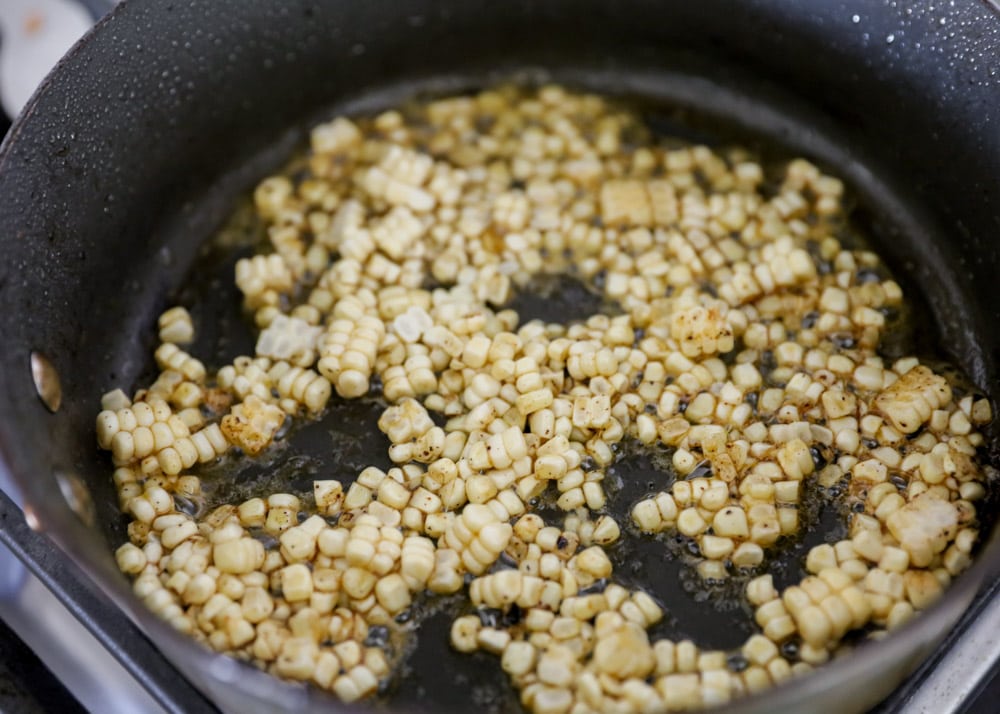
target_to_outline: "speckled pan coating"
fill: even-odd
[[[115,502],[93,443],[90,408],[109,385],[137,378],[156,335],[151,325],[193,258],[195,247],[227,213],[231,199],[276,165],[295,137],[286,131],[349,100],[385,103],[417,86],[456,87],[524,67],[547,68],[564,81],[667,99],[718,120],[725,117],[836,167],[879,210],[872,220],[885,239],[879,248],[888,261],[925,291],[938,326],[939,340],[981,387],[992,392],[1000,369],[1000,303],[993,288],[1000,262],[997,244],[1000,162],[999,17],[988,2],[905,4],[782,2],[462,2],[213,2],[126,2],[83,41],[40,90],[0,150],[0,468],[10,471],[44,529],[89,572],[104,591],[137,619],[181,668],[215,698],[243,711],[329,709],[330,702],[201,651],[147,614],[131,596],[109,557]],[[760,700],[742,701],[740,711],[861,709],[885,694],[959,614],[981,579],[996,572],[1000,549],[994,536],[979,562],[926,617],[884,642]],[[32,349],[48,356],[62,377],[63,405],[53,416],[35,396],[28,364]],[[61,499],[56,472],[77,474],[88,484],[100,528],[88,530]]]

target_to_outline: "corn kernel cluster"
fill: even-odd
[[[256,351],[212,372],[178,346],[193,340],[193,319],[180,307],[160,318],[159,379],[131,399],[119,390],[107,395],[97,422],[98,444],[111,451],[121,506],[133,519],[116,559],[141,598],[162,617],[199,640],[288,679],[309,681],[348,702],[372,695],[393,665],[382,649],[365,642],[370,627],[389,626],[424,593],[467,593],[471,608],[522,612],[509,626],[468,613],[453,621],[451,644],[461,652],[492,652],[533,712],[671,711],[716,704],[767,687],[829,660],[852,630],[895,628],[932,603],[970,560],[985,481],[975,456],[992,409],[910,356],[888,364],[875,350],[902,293],[873,253],[841,244],[843,185],[802,159],[793,160],[773,182],[748,152],[653,142],[637,116],[599,98],[549,86],[530,92],[506,88],[426,103],[358,121],[340,117],[312,130],[305,172],[267,178],[253,196],[271,251],[238,261],[235,279],[260,334]],[[697,545],[701,577],[718,580],[762,564],[771,545],[800,531],[799,507],[806,490],[837,487],[852,506],[847,538],[811,548],[803,581],[780,592],[766,573],[750,581],[745,592],[760,630],[735,654],[647,635],[665,613],[652,596],[617,584],[607,549],[629,531],[681,533]],[[191,516],[201,485],[190,470],[238,448],[251,456],[269,448],[291,416],[320,416],[331,398],[356,398],[374,391],[387,403],[378,425],[387,438],[392,469],[365,468],[351,483],[316,479],[312,494],[271,493]],[[570,271],[621,309],[569,324],[523,321],[505,304],[538,274]],[[628,525],[606,514],[605,474],[625,441],[669,447],[676,479],[632,506]],[[531,506],[548,495],[566,515],[562,525],[547,523]],[[794,661],[780,646],[798,643]]]

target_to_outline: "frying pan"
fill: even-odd
[[[661,108],[667,123],[717,129],[809,156],[848,180],[880,252],[910,292],[926,300],[926,343],[936,345],[986,393],[996,392],[1000,362],[1000,301],[994,284],[1000,269],[1000,76],[1000,18],[993,4],[968,0],[944,3],[817,2],[794,0],[724,2],[558,0],[505,2],[188,0],[184,3],[125,1],[68,55],[33,98],[0,149],[0,464],[22,491],[27,519],[74,559],[106,596],[128,613],[190,680],[226,711],[329,711],[339,706],[322,693],[284,682],[201,648],[145,611],[115,567],[110,552],[124,537],[107,463],[94,447],[93,418],[102,392],[116,386],[134,387],[150,366],[155,317],[183,283],[202,245],[232,209],[237,197],[285,160],[309,122],[338,111],[364,112],[422,92],[456,91],[527,72],[582,87],[640,98]],[[994,528],[974,564],[934,607],[891,636],[773,691],[734,703],[731,711],[860,711],[876,703],[916,666],[961,614],[984,579],[996,577],[1000,552]],[[468,711],[473,684],[495,678],[496,663],[458,664],[443,645],[422,655],[422,689],[404,690],[393,707]],[[53,414],[38,397],[31,365],[48,389],[59,379],[62,405]],[[504,707],[510,700],[479,699],[478,708]]]

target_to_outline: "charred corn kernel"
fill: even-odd
[[[687,508],[680,512],[677,521],[677,530],[683,534],[691,537],[699,535],[707,529],[709,525],[704,519],[696,508]]]
[[[736,538],[746,538],[750,535],[746,512],[742,508],[736,507],[728,507],[721,510],[717,511],[713,518],[712,525],[713,530],[716,535],[721,537]]]
[[[218,543],[213,546],[212,558],[215,566],[220,572],[227,573],[240,574],[252,572],[260,568],[263,563],[265,554],[263,545],[259,541],[249,538],[238,538],[230,541]]]
[[[553,397],[552,392],[548,389],[543,388],[518,396],[515,402],[515,406],[521,414],[527,416],[553,405]]]
[[[276,535],[288,529],[296,522],[297,510],[286,506],[270,506],[267,512],[266,519],[264,525],[264,530],[271,534]]]
[[[911,604],[905,601],[901,601],[894,604],[890,610],[886,620],[886,626],[889,631],[893,630],[906,623],[914,614],[914,610]]]
[[[673,312],[671,319],[671,336],[676,340],[685,356],[696,357],[702,354],[724,353],[733,350],[733,330],[725,319],[725,309],[722,305],[709,308],[697,305]]]
[[[172,549],[176,547],[185,540],[195,537],[198,533],[198,528],[196,523],[192,520],[186,519],[182,522],[164,529],[160,540],[165,548]]]
[[[747,597],[751,604],[758,607],[777,598],[778,594],[773,584],[773,578],[769,573],[755,578],[747,583],[746,590]]]
[[[115,411],[131,407],[132,401],[120,388],[109,391],[102,396],[101,401],[101,406],[102,410],[108,410]]]
[[[989,423],[993,417],[991,403],[986,399],[979,399],[974,402],[971,407],[969,416],[972,422],[977,425],[981,425]]]
[[[281,553],[288,562],[311,560],[315,555],[317,546],[317,538],[320,532],[327,527],[324,520],[318,516],[313,516],[301,524],[284,530],[279,537]]]
[[[943,591],[942,585],[931,572],[919,570],[910,570],[904,574],[904,580],[906,596],[915,609],[920,610],[925,609],[940,597]]]
[[[747,640],[742,649],[743,655],[752,663],[760,666],[764,666],[779,655],[777,646],[769,639],[761,635],[753,635]]]
[[[316,354],[316,345],[323,331],[322,327],[315,327],[305,320],[279,313],[273,317],[265,329],[260,332],[255,350],[258,356],[275,360],[278,364],[289,363],[297,368],[307,367],[314,362]],[[299,377],[302,373],[295,373],[293,380]],[[328,394],[329,386],[328,382],[326,388]]]
[[[334,516],[339,514],[344,500],[344,495],[341,483],[335,480],[321,480],[313,482],[313,486],[314,500],[318,511],[325,516]]]
[[[375,586],[375,593],[379,603],[391,616],[397,614],[409,607],[411,600],[409,589],[403,577],[397,574],[390,574],[380,579]]]
[[[275,386],[280,396],[305,406],[308,411],[315,413],[321,411],[326,405],[332,391],[332,386],[326,378],[310,370],[296,366],[291,367],[276,379]]]
[[[434,569],[434,546],[430,540],[419,536],[410,536],[404,541],[401,551],[401,557],[400,574],[406,582],[411,591],[418,591],[425,586]]]
[[[700,540],[699,543],[702,554],[707,558],[715,560],[721,560],[729,556],[733,551],[735,546],[731,539],[708,535],[703,535]]]
[[[240,447],[249,454],[254,455],[263,450],[270,442],[285,420],[285,414],[279,407],[265,402],[251,394],[246,397],[242,403],[235,406],[221,421],[221,429],[226,440]]]
[[[909,565],[909,554],[903,549],[891,546],[882,549],[882,556],[877,563],[880,569],[892,572],[905,573]]]
[[[236,265],[236,283],[244,295],[245,304],[252,309],[265,305],[272,305],[277,303],[280,293],[290,290],[293,282],[292,274],[278,255],[274,254],[268,256],[260,255],[238,261]]]
[[[971,559],[968,553],[964,552],[959,548],[952,544],[945,552],[942,559],[942,563],[949,573],[954,576],[959,574],[965,570],[971,563]]]
[[[181,593],[182,601],[186,604],[192,604],[199,605],[208,601],[216,592],[217,583],[216,579],[204,573],[199,573],[189,577]]]
[[[280,582],[283,596],[290,602],[295,602],[308,600],[312,594],[313,589],[311,573],[306,565],[300,564],[294,564],[286,567],[280,571]]]
[[[593,663],[598,671],[623,679],[628,678],[644,678],[652,672],[656,663],[652,648],[649,644],[645,631],[638,625],[633,623],[623,623],[619,628],[603,637],[599,636],[593,654]]]
[[[162,343],[188,344],[194,339],[194,329],[190,314],[184,307],[178,306],[166,310],[158,319],[159,337]]]
[[[952,503],[935,498],[930,494],[924,494],[916,498],[889,516],[886,523],[891,534],[909,554],[910,560],[916,567],[925,567],[929,565],[934,555],[944,550],[948,541],[958,530],[958,511]]]
[[[831,624],[832,630],[832,637],[836,640],[842,638],[847,631],[852,628],[854,617],[852,610],[845,600],[837,594],[832,594],[822,599],[819,603],[819,607],[827,616]]]
[[[376,677],[367,666],[359,665],[350,670],[348,674],[356,689],[359,698],[366,697],[374,693],[378,685],[378,681]]]
[[[218,424],[213,423],[192,434],[190,439],[198,454],[198,460],[202,463],[214,460],[228,451],[230,445]]]
[[[879,562],[882,558],[884,549],[882,536],[879,531],[867,530],[861,530],[853,537],[852,542],[854,552],[872,562]]]
[[[111,410],[104,410],[98,414],[96,427],[98,443],[101,448],[106,450],[111,448],[114,437],[121,432],[125,431],[116,412]],[[119,447],[119,453],[124,453],[124,447]]]
[[[267,517],[267,504],[263,499],[257,498],[253,498],[239,505],[238,512],[240,523],[245,527],[258,527],[263,526]]]
[[[505,672],[514,677],[521,676],[533,670],[535,666],[537,651],[531,644],[523,641],[513,641],[504,651],[501,660],[501,666]]]
[[[193,382],[200,383],[205,379],[206,371],[202,363],[170,342],[164,342],[155,352],[156,361],[160,369],[170,369],[179,372],[187,379]]]
[[[249,587],[244,592],[241,602],[241,608],[242,614],[246,621],[255,624],[262,622],[270,616],[274,609],[274,601],[268,592],[262,588],[258,587]]]
[[[617,541],[620,536],[620,530],[618,524],[610,516],[600,516],[596,522],[592,536],[593,542],[599,545],[608,545]]]
[[[635,180],[616,180],[604,183],[601,190],[600,197],[601,213],[606,224],[611,225],[623,224],[628,225],[650,225],[652,220],[652,211],[649,201],[649,196],[643,183]]]
[[[386,478],[381,481],[378,488],[377,497],[379,501],[396,510],[402,510],[410,501],[411,495],[408,489],[402,484],[390,478]]]
[[[593,546],[582,551],[575,557],[575,566],[579,571],[588,575],[595,579],[608,577],[611,573],[612,568],[611,563],[603,549],[597,546]]]
[[[822,609],[816,606],[809,606],[804,609],[799,617],[795,618],[800,634],[806,643],[818,648],[825,646],[831,637],[832,625],[828,616]]]
[[[143,550],[130,543],[126,543],[120,547],[116,552],[116,559],[119,569],[124,573],[135,575],[143,571],[147,563],[147,559]]]
[[[428,589],[436,593],[453,593],[460,589],[463,583],[461,571],[462,560],[456,551],[448,549],[438,549],[435,553],[435,564],[434,569],[428,581]]]
[[[467,570],[474,574],[480,574],[486,570],[506,547],[513,533],[512,527],[506,523],[500,523],[494,513],[486,505],[469,504],[445,534],[443,539],[446,544],[460,554],[461,561]]]
[[[769,639],[775,642],[782,642],[797,633],[797,627],[792,617],[787,615],[773,617],[773,618],[767,621],[763,628],[764,635]]]
[[[933,411],[942,407],[951,400],[951,390],[946,380],[922,365],[909,370],[875,399],[874,406],[892,422],[893,426],[905,434],[913,433],[931,417]]]
[[[631,600],[642,617],[642,624],[647,627],[660,621],[663,617],[663,613],[661,609],[649,595],[643,592],[637,592],[632,595]]]
[[[452,625],[451,632],[451,643],[452,647],[461,652],[474,652],[478,647],[477,639],[480,628],[480,622],[478,617],[470,615],[456,619]]]
[[[188,475],[178,477],[175,489],[176,494],[191,499],[196,499],[202,496],[201,480],[195,476]]]

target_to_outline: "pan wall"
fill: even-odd
[[[266,148],[296,139],[288,130],[347,98],[364,96],[374,87],[407,87],[432,77],[439,86],[528,67],[546,68],[561,77],[626,93],[660,94],[729,119],[842,165],[854,182],[886,197],[881,248],[890,262],[925,289],[944,346],[984,390],[995,391],[1000,353],[1000,301],[993,286],[1000,264],[998,247],[1000,152],[1000,91],[993,76],[1000,53],[1000,20],[986,3],[962,2],[947,11],[874,5],[868,2],[604,2],[585,0],[538,2],[341,2],[201,0],[180,4],[125,1],[60,67],[25,111],[0,151],[0,466],[10,470],[46,529],[125,607],[146,621],[111,562],[109,545],[122,534],[106,463],[93,446],[92,421],[101,392],[116,386],[132,386],[154,346],[153,319],[185,272],[197,246],[225,216],[232,197],[281,159]],[[32,349],[49,356],[62,377],[63,408],[49,415],[35,395],[27,367]],[[87,529],[66,506],[56,474],[81,479],[93,501],[98,525]],[[174,651],[184,653],[186,643],[149,621]],[[781,117],[810,116],[820,130]]]

